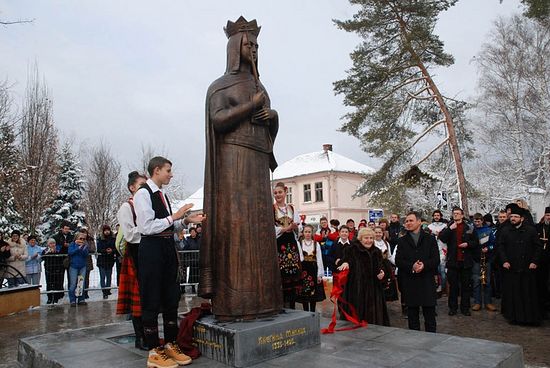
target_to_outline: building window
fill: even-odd
[[[318,202],[322,202],[323,200],[323,183],[321,182],[316,182],[315,185],[315,201]]]
[[[303,188],[304,196],[304,202],[311,202],[311,184],[304,184]]]
[[[293,198],[292,187],[288,187],[286,197],[286,203],[292,204],[293,202]]]

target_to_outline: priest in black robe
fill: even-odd
[[[542,248],[535,228],[525,223],[524,210],[518,207],[513,209],[509,217],[510,225],[502,229],[497,241],[497,245],[503,270],[502,314],[511,323],[517,324],[540,325],[542,316],[538,301],[536,275],[536,270],[540,262]]]

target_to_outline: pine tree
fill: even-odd
[[[346,31],[356,33],[364,40],[351,55],[353,66],[347,73],[347,78],[334,83],[335,93],[345,95],[344,104],[355,109],[343,117],[345,122],[341,130],[360,139],[363,149],[373,156],[384,160],[381,169],[368,177],[359,194],[371,194],[374,203],[383,196],[390,196],[405,202],[404,188],[425,184],[424,178],[433,174],[421,167],[427,160],[448,162],[451,157],[457,175],[452,179],[459,193],[459,202],[467,213],[467,192],[459,145],[471,139],[460,118],[465,107],[463,102],[446,98],[439,90],[431,74],[432,68],[450,66],[454,61],[453,57],[444,51],[442,41],[433,32],[439,14],[453,6],[458,0],[349,0],[360,7],[352,19],[336,22],[337,26]],[[441,141],[426,153],[417,148],[418,144],[439,136]]]
[[[81,167],[79,161],[72,151],[70,144],[66,143],[63,147],[58,161],[59,169],[58,181],[59,185],[56,196],[51,206],[47,208],[42,218],[43,223],[40,228],[45,236],[50,236],[56,233],[63,222],[67,222],[75,226],[79,226],[83,225],[85,216],[81,209],[81,204],[84,188],[84,184]]]
[[[20,174],[17,167],[18,158],[18,153],[15,140],[15,135],[13,127],[9,122],[5,121],[0,117],[0,233],[4,234],[8,234],[13,230],[24,230],[23,221],[21,216],[17,210],[13,195],[14,184]]]

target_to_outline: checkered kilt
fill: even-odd
[[[126,249],[126,254],[123,258],[121,269],[120,281],[118,295],[116,314],[130,314],[135,317],[140,317],[142,314],[138,281],[136,269],[132,258]]]

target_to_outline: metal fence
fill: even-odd
[[[41,294],[43,294],[48,301],[52,299],[57,301],[67,296],[69,285],[69,276],[66,267],[68,258],[68,254],[47,254],[42,256],[41,272],[39,280]],[[189,295],[196,294],[199,277],[199,250],[192,250],[190,251],[178,251],[179,271],[179,279],[181,291]],[[87,276],[88,282],[85,290],[92,299],[96,299],[100,298],[109,291],[115,293],[118,288],[118,275],[120,271],[120,265],[116,263],[111,272],[111,285],[106,285],[102,289],[100,279],[100,271],[97,265],[97,254],[91,254],[93,268],[87,271]],[[31,283],[30,277],[26,277],[25,282]],[[8,283],[4,282],[0,287],[6,287]]]

